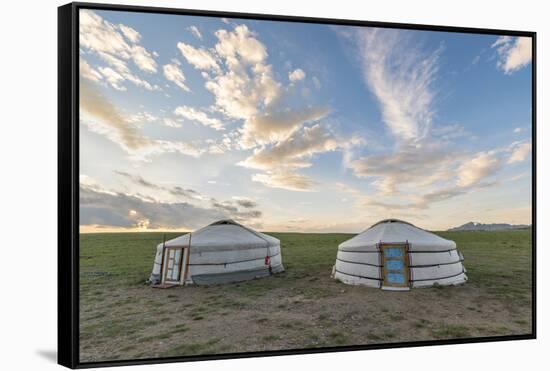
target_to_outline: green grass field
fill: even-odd
[[[344,285],[330,278],[338,244],[353,236],[349,234],[323,234],[269,233],[280,239],[286,272],[268,278],[227,285],[202,287],[190,286],[163,290],[150,288],[145,283],[151,271],[156,245],[162,241],[162,233],[85,234],[80,236],[80,356],[82,362],[220,353],[320,347],[499,335],[526,334],[531,332],[531,231],[509,231],[505,232],[440,232],[441,236],[455,241],[464,255],[469,282],[459,287],[440,287],[399,292]],[[167,234],[168,240],[177,234]]]

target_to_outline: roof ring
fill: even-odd
[[[375,226],[380,224],[399,223],[407,224],[412,226],[415,227],[414,225],[408,222],[402,220],[391,218],[389,219],[385,219],[378,222],[372,225],[370,228],[372,228]]]
[[[238,223],[231,219],[224,219],[217,221],[210,224],[211,226],[216,225],[237,225]]]

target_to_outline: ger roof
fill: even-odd
[[[224,219],[212,223],[194,232],[188,233],[171,240],[165,242],[165,246],[170,247],[188,246],[191,245],[193,249],[212,250],[245,249],[250,248],[276,246],[280,244],[279,240],[271,236],[254,230],[236,222],[231,219]]]
[[[382,243],[409,243],[410,250],[444,251],[456,248],[455,242],[450,240],[445,239],[425,230],[419,228],[408,222],[396,219],[386,219],[378,222],[354,237],[344,242],[339,245],[339,250],[344,251],[362,251],[377,250],[377,244]]]

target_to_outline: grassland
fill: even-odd
[[[219,353],[318,347],[531,333],[531,231],[511,231],[506,232],[443,232],[437,234],[455,241],[464,255],[469,282],[459,287],[443,287],[397,292],[345,285],[329,278],[338,244],[352,236],[348,234],[320,234],[270,233],[280,239],[286,272],[269,278],[220,286],[199,287],[189,286],[162,290],[149,288],[145,283],[151,269],[156,246],[162,239],[161,233],[85,234],[80,236],[80,343],[81,362]]]

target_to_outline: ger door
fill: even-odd
[[[167,247],[165,250],[163,266],[163,278],[162,282],[166,284],[181,284],[182,272],[184,275],[185,271],[183,267],[185,263],[184,257],[184,253],[186,249],[181,247]]]
[[[409,289],[408,246],[408,244],[406,244],[381,244],[380,246],[382,254],[382,268],[383,278],[382,276],[383,287],[389,289],[393,288],[396,289]]]

